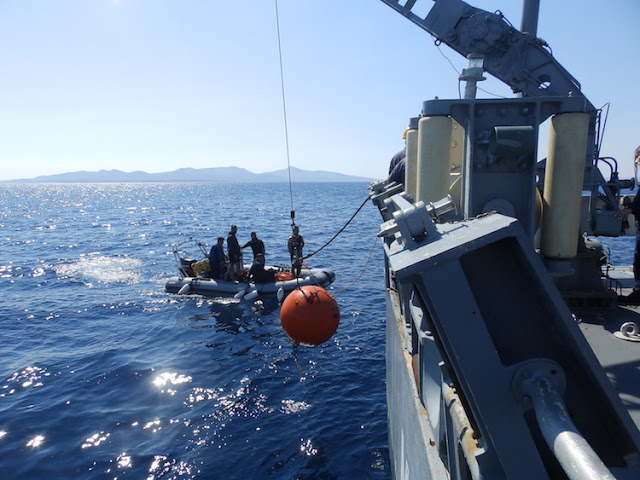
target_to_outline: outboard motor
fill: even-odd
[[[181,257],[180,260],[180,272],[183,276],[188,277],[195,277],[194,270],[193,272],[192,264],[196,262],[196,260],[194,259],[186,259]]]

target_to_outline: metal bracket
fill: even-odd
[[[392,218],[383,223],[378,234],[379,237],[389,237],[399,233],[405,241],[422,242],[427,236],[435,236],[439,234],[433,222],[438,221],[440,216],[451,211],[456,211],[456,207],[451,197],[449,196],[437,202],[433,202],[425,206],[424,202],[420,201],[416,203],[412,203],[401,195],[395,195],[385,200],[385,207],[388,212],[392,212]]]

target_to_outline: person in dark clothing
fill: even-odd
[[[288,242],[288,250],[290,254],[292,269],[292,273],[295,277],[299,277],[301,270],[303,258],[303,253],[304,241],[303,237],[299,233],[299,227],[294,225],[293,228],[293,234],[289,237]]]
[[[638,192],[632,201],[626,194],[620,198],[620,203],[623,208],[616,212],[616,217],[625,221],[630,214],[634,215],[636,224],[635,243],[633,266],[633,270],[635,282],[632,293],[626,296],[618,296],[618,303],[632,305],[640,305],[640,192]],[[640,165],[640,146],[634,151],[634,161],[636,168]]]
[[[400,185],[404,185],[405,179],[406,150],[405,148],[392,157],[392,159],[390,163],[389,174],[387,181],[389,183],[395,182]]]
[[[226,275],[232,280],[238,279],[243,268],[242,263],[242,250],[236,237],[237,229],[237,225],[232,225],[227,238],[227,252],[230,264]]]
[[[395,183],[404,186],[405,178],[406,152],[406,144],[404,148],[393,156],[390,162],[389,167],[389,174],[386,183]],[[406,128],[403,133],[402,138],[406,143],[407,134],[410,128]]]
[[[217,279],[221,278],[224,271],[225,262],[224,247],[223,249],[224,241],[224,237],[217,237],[217,243],[212,246],[209,255],[209,259],[211,274],[212,278]]]
[[[241,247],[243,249],[250,246],[252,250],[254,261],[259,253],[265,256],[265,247],[263,241],[258,238],[255,232],[251,232],[251,240]]]
[[[395,154],[392,158],[389,165],[389,175],[391,175],[394,169],[400,161],[406,158],[406,147],[400,151]]]
[[[256,283],[262,283],[271,282],[275,280],[275,273],[271,271],[265,269],[265,258],[262,253],[258,253],[254,259],[254,261],[249,272],[249,279],[254,281]]]

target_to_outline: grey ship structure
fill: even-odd
[[[616,217],[621,189],[634,187],[634,180],[619,180],[615,160],[600,155],[601,114],[581,92],[580,84],[559,64],[536,35],[539,1],[525,1],[521,30],[516,29],[499,14],[477,9],[460,0],[435,0],[425,18],[414,13],[416,0],[381,0],[415,24],[468,59],[469,65],[460,77],[466,84],[464,99],[424,101],[418,117],[409,120],[405,186],[381,182],[371,185],[371,197],[383,219],[379,234],[384,240],[387,305],[387,398],[392,475],[394,479],[515,480],[640,478],[640,347],[637,309],[618,305],[618,295],[632,278],[627,270],[609,267],[604,247],[595,237],[624,235],[624,227]],[[487,72],[512,87],[515,97],[506,99],[476,99],[476,84]],[[549,120],[549,147],[545,159],[539,162],[538,140],[540,124]],[[611,179],[605,180],[599,166],[611,166]]]

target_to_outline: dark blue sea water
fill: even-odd
[[[286,240],[290,232],[290,194],[288,185],[146,184],[0,185],[0,470],[1,479],[388,479],[384,352],[384,304],[381,245],[377,244],[362,278],[346,290],[368,261],[380,219],[370,202],[335,242],[309,260],[309,265],[331,267],[338,277],[331,288],[341,308],[341,321],[337,334],[321,347],[298,347],[296,364],[291,343],[281,329],[277,302],[254,303],[165,294],[164,281],[176,271],[170,245],[191,236],[210,244],[220,235],[225,236],[232,222],[238,225],[240,242],[247,242],[251,230],[265,241],[269,264],[287,264]],[[293,187],[294,208],[309,254],[334,235],[367,197],[367,184],[300,184]]]

